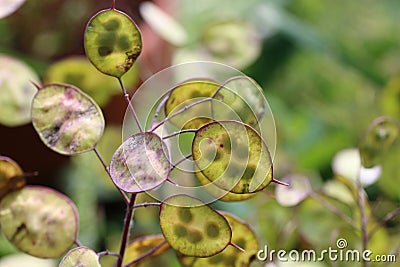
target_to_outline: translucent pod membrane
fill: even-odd
[[[9,192],[15,190],[22,188],[25,184],[25,180],[23,170],[15,161],[10,158],[4,156],[0,156],[0,199]]]
[[[135,134],[126,139],[119,148],[115,151],[110,164],[110,174],[115,184],[121,189],[127,192],[134,193],[142,192],[153,189],[167,180],[171,169],[170,157],[166,145],[158,135],[150,132],[148,132]]]
[[[399,124],[394,120],[388,117],[379,117],[373,121],[365,133],[359,145],[359,149],[361,158],[361,164],[367,168],[371,168],[375,166],[380,164],[383,155],[390,147],[397,138],[399,134]]]
[[[187,267],[202,267],[206,266],[215,267],[221,267],[230,266],[245,267],[250,265],[251,261],[255,259],[255,256],[259,249],[259,243],[256,235],[251,227],[246,223],[233,215],[226,212],[220,212],[227,220],[232,230],[232,242],[246,251],[242,252],[238,252],[238,250],[232,246],[228,246],[222,251],[214,256],[203,258],[186,256],[178,253],[178,259],[182,266]]]
[[[220,252],[230,243],[232,234],[228,221],[221,215],[198,199],[190,197],[186,195],[176,195],[167,199],[161,205],[159,217],[161,229],[166,241],[170,244],[172,248],[184,255],[198,257],[206,257],[214,255]]]
[[[96,252],[91,249],[87,247],[81,246],[82,247],[78,247],[71,250],[64,256],[59,265],[59,267],[101,267],[99,260],[99,257]]]
[[[63,255],[76,240],[78,231],[78,214],[75,206],[69,198],[54,190],[46,187],[36,186],[27,186],[24,188],[7,194],[0,202],[0,226],[3,233],[8,240],[16,247],[20,250],[35,257],[48,258],[57,258]]]
[[[220,86],[217,82],[207,79],[194,79],[182,83],[173,89],[165,105],[165,112],[166,116],[172,115],[187,106],[201,100],[212,96],[212,95]],[[193,106],[170,120],[172,123],[180,129],[196,129],[207,123],[212,121],[211,106],[211,101],[206,101],[206,102]]]
[[[103,133],[105,122],[102,112],[98,105],[87,95],[78,88],[72,85],[64,84],[49,84],[39,89],[33,100],[32,107],[32,123],[44,144],[53,150],[61,154],[68,155],[72,155],[92,150],[97,144]]]
[[[0,116],[0,124],[10,127],[20,126],[29,123],[31,120],[31,106],[32,100],[37,90],[33,85],[32,82],[39,83],[40,80],[35,71],[23,62],[17,59],[0,53],[0,105],[1,109]],[[0,14],[4,4],[0,0]]]
[[[196,131],[192,146],[192,154],[198,168],[205,177],[223,190],[238,194],[246,194],[258,192],[266,187],[273,179],[272,160],[268,149],[265,143],[259,134],[251,126],[235,121],[216,121],[205,125]]]
[[[186,81],[180,84],[173,89],[165,105],[165,113],[167,117],[178,112],[188,106],[204,99],[214,97],[211,101],[206,101],[197,105],[192,106],[180,114],[169,120],[180,129],[197,129],[206,124],[215,120],[237,120],[245,123],[257,128],[259,119],[264,115],[266,107],[263,94],[261,89],[253,80],[246,76],[236,76],[227,80],[221,85],[215,81],[207,79],[195,79]]]
[[[159,234],[160,235],[149,235],[137,238],[132,241],[128,246],[125,251],[125,256],[123,261],[123,265],[125,265],[136,259],[145,253],[147,253],[151,250],[159,246],[159,247],[147,256],[155,256],[159,255],[171,247],[169,245],[164,239],[163,235]],[[149,259],[146,257],[128,266],[131,267],[137,266],[138,263],[147,259]],[[165,243],[161,245],[162,241]]]
[[[261,87],[252,79],[246,76],[236,76],[224,82],[214,98],[221,101],[231,108],[240,121],[245,123],[253,127],[258,127],[258,122],[264,114],[266,109],[264,97]],[[221,120],[226,119],[232,119],[228,117],[222,118],[216,117],[216,119]],[[222,114],[218,109],[214,114]],[[226,116],[228,116],[227,111],[225,111]]]
[[[142,43],[140,31],[133,20],[129,16],[122,12],[114,9],[102,10],[91,18],[87,25],[84,36],[84,45],[87,56],[94,66],[102,73],[119,78],[130,69],[140,54],[142,49]]]
[[[197,171],[196,170],[195,175],[198,180],[200,184],[204,186],[208,193],[217,199],[221,201],[229,202],[242,201],[253,197],[257,194],[255,193],[241,194],[232,193],[221,188],[215,185],[203,175],[201,171]]]

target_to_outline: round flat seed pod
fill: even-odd
[[[0,114],[0,124],[10,127],[15,127],[31,122],[31,106],[32,100],[37,90],[33,85],[32,82],[39,83],[38,75],[27,65],[19,60],[5,55],[0,54],[0,105],[1,109]],[[0,14],[2,8],[0,3]]]
[[[165,112],[166,116],[170,115],[189,105],[205,98],[209,97],[218,89],[220,85],[214,81],[206,79],[199,79],[197,80],[190,80],[182,83],[173,89],[165,105]],[[190,108],[170,120],[172,123],[180,129],[196,129],[207,123],[212,121],[211,106],[211,101],[207,101]]]
[[[265,143],[258,133],[251,126],[235,121],[216,121],[205,125],[197,130],[192,145],[192,154],[198,168],[207,179],[222,189],[233,193],[242,194],[255,193],[265,188],[272,180],[272,160],[268,149]]]
[[[159,255],[164,252],[170,247],[168,243],[166,243],[164,238],[161,234],[159,235],[150,235],[137,238],[132,241],[128,246],[125,251],[125,256],[123,262],[124,266],[150,250],[164,242],[165,243],[156,250],[148,256],[155,256]],[[143,261],[141,260],[128,266],[133,267],[137,265],[137,263]],[[143,260],[146,260],[146,256]]]
[[[388,117],[381,117],[374,120],[365,133],[359,145],[359,149],[361,158],[361,162],[364,167],[369,168],[373,167],[380,164],[383,155],[389,148],[397,138],[399,134],[399,125],[393,120]]]
[[[111,176],[115,184],[121,189],[127,192],[134,193],[142,192],[153,189],[167,180],[171,169],[170,157],[166,145],[158,135],[150,132],[141,133],[135,134],[126,139],[115,152],[111,160],[110,169]]]
[[[282,182],[289,184],[288,186],[278,186],[275,191],[275,196],[277,201],[280,205],[289,207],[297,205],[309,196],[311,191],[312,191],[310,183],[308,178],[302,175],[297,174],[293,174],[282,178]]]
[[[34,98],[32,106],[32,122],[42,141],[51,149],[61,154],[68,155],[76,154],[92,150],[98,142],[104,130],[105,122],[100,108],[90,97],[74,86],[66,84],[50,84],[41,88],[37,93]]]
[[[228,221],[221,215],[198,199],[190,197],[186,195],[175,195],[165,200],[161,205],[159,217],[161,229],[166,241],[170,244],[172,248],[184,255],[198,257],[206,257],[214,255],[220,252],[230,243],[232,233]]]
[[[233,215],[226,212],[220,212],[227,220],[232,230],[232,242],[245,250],[244,252],[238,252],[237,248],[232,246],[228,246],[221,252],[213,256],[205,258],[191,257],[180,254],[178,254],[178,258],[183,267],[223,267],[227,266],[238,267],[245,267],[249,266],[259,249],[259,243],[256,235],[250,226],[245,222]]]
[[[214,197],[221,201],[230,202],[241,201],[254,197],[257,193],[241,194],[237,194],[226,191],[217,186],[213,184],[203,175],[201,171],[194,172],[196,177],[200,183],[207,191],[210,194]]]
[[[22,189],[9,193],[0,201],[0,226],[3,233],[8,240],[16,247],[20,250],[35,257],[46,258],[57,258],[64,254],[74,242],[76,240],[78,229],[78,216],[76,208],[70,199],[58,192],[49,188],[38,186],[27,186]]]
[[[24,176],[23,171],[19,165],[13,160],[10,158],[4,156],[0,156],[0,199],[6,194],[11,191],[14,190],[22,188],[25,184],[25,180]]]
[[[78,247],[71,250],[64,256],[59,265],[59,267],[101,267],[97,253],[91,249],[87,247],[81,246],[82,247]]]
[[[215,98],[220,100],[229,106],[230,106],[240,119],[241,121],[254,127],[258,126],[258,122],[261,118],[265,112],[265,102],[261,87],[253,80],[246,76],[236,76],[226,81],[216,95]]]
[[[140,54],[142,49],[142,44],[140,31],[132,19],[123,12],[113,9],[102,10],[91,18],[87,25],[84,36],[84,45],[87,56],[94,66],[102,73],[119,78],[130,69]]]

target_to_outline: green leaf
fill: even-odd
[[[245,250],[245,252],[238,252],[237,249],[231,246],[227,246],[223,251],[213,256],[205,258],[193,257],[178,255],[178,258],[183,267],[202,267],[207,266],[214,267],[237,266],[244,267],[249,266],[251,262],[255,259],[255,256],[259,249],[259,243],[256,235],[251,227],[246,223],[233,215],[226,212],[220,212],[227,220],[232,230],[232,242]]]
[[[311,186],[307,177],[300,175],[294,174],[296,175],[290,175],[285,177],[281,179],[283,183],[284,182],[289,184],[289,186],[278,186],[275,191],[275,196],[278,203],[283,206],[288,206],[288,207],[297,205],[301,202],[308,196],[311,191]]]
[[[231,241],[232,232],[228,222],[222,215],[218,213],[198,199],[183,195],[175,195],[165,200],[161,205],[159,217],[161,230],[166,240],[172,248],[184,255],[198,257],[206,257],[214,255],[222,251]]]
[[[388,117],[381,117],[374,120],[369,127],[365,133],[359,145],[359,149],[361,158],[361,162],[364,167],[369,168],[373,167],[381,163],[381,158],[386,152],[397,138],[399,134],[399,124],[392,119]]]
[[[0,199],[6,194],[11,191],[22,188],[25,184],[24,174],[21,168],[15,161],[10,158],[4,156],[0,156]]]
[[[95,102],[90,97],[74,86],[66,84],[50,84],[41,88],[37,93],[34,98],[32,106],[32,122],[42,141],[51,149],[61,154],[70,155],[76,154],[92,150],[96,145],[102,135],[105,123],[101,110]]]
[[[242,194],[255,193],[265,188],[273,179],[272,160],[268,149],[264,141],[258,133],[251,127],[237,121],[216,121],[205,125],[196,131],[192,146],[192,154],[198,168],[206,178],[222,189],[233,193]]]
[[[84,36],[84,45],[87,56],[94,66],[102,73],[119,78],[127,72],[132,66],[141,52],[142,48],[142,42],[140,32],[133,20],[123,12],[113,9],[102,10],[91,18],[87,25]]]
[[[78,214],[75,206],[69,198],[54,190],[46,187],[36,186],[27,186],[24,188],[10,193],[5,196],[0,203],[0,224],[2,232],[10,242],[20,250],[33,256],[44,258],[57,258],[64,254],[77,238],[78,226]]]
[[[14,58],[0,54],[0,105],[1,109],[0,116],[0,124],[11,127],[23,125],[31,121],[31,102],[37,90],[32,84],[32,82],[39,83],[39,79],[36,73],[26,64]],[[1,6],[0,11],[1,13]]]
[[[59,265],[59,267],[77,267],[75,266],[84,267],[101,267],[100,263],[99,262],[99,258],[95,251],[87,247],[86,247],[81,246],[76,248],[72,249],[64,256]]]
[[[17,10],[26,0],[1,0],[0,3],[0,19],[1,19],[11,14]]]
[[[72,56],[53,63],[46,71],[44,78],[44,84],[53,83],[62,83],[71,84],[79,88],[93,98],[94,101],[102,107],[106,105],[110,101],[112,96],[122,93],[121,90],[116,80],[112,77],[104,75],[95,68],[85,56]],[[131,88],[136,84],[138,77],[137,68],[132,67],[122,79],[126,88]]]
[[[170,157],[166,145],[158,135],[150,132],[135,134],[126,139],[115,152],[110,164],[110,170],[111,176],[115,184],[121,189],[127,192],[134,193],[143,192],[154,188],[165,182],[169,175],[171,168]]]
[[[165,113],[167,116],[179,111],[184,107],[211,96],[220,86],[217,82],[207,79],[193,79],[180,84],[173,89],[165,105]],[[171,122],[180,129],[197,129],[207,123],[212,121],[211,106],[210,102],[204,102],[188,109],[175,117],[170,119]]]
[[[147,252],[151,249],[161,244],[161,242],[165,241],[164,236],[160,234],[158,235],[149,235],[137,238],[132,241],[128,246],[125,251],[125,256],[123,261],[123,265],[125,265],[143,254]],[[167,242],[148,256],[155,256],[159,255],[164,252],[170,247],[168,243]],[[136,266],[136,262],[128,266],[131,267]],[[148,258],[146,257],[137,262],[138,263]]]

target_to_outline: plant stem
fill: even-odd
[[[119,77],[118,76],[118,80],[124,96],[127,103],[133,115],[135,121],[138,127],[140,132],[143,132],[143,130],[140,124],[139,120],[135,111],[130,100],[129,94],[127,92],[124,86],[121,78]]]
[[[169,97],[169,95],[166,95],[162,101],[161,101],[157,107],[157,108],[153,116],[152,120],[150,124],[150,128],[152,128],[156,122],[156,121],[158,117],[162,107],[164,106],[167,101]]]
[[[137,204],[132,207],[134,209],[142,207],[155,206],[159,206],[162,204],[158,202],[149,202],[147,203],[143,203]]]
[[[137,194],[132,194],[128,205],[127,206],[127,210],[125,215],[123,232],[122,235],[120,246],[119,257],[117,261],[116,267],[121,267],[122,265],[123,260],[126,248],[126,247],[129,237],[130,228],[133,215],[134,205],[136,197]]]
[[[196,129],[185,129],[187,130],[183,130],[176,132],[175,132],[169,135],[162,137],[163,140],[170,138],[171,138],[180,134],[185,133],[190,133],[190,132],[194,133],[198,130]]]
[[[316,193],[314,191],[310,191],[310,196],[316,200],[322,205],[330,211],[349,224],[354,228],[357,229],[359,228],[357,226],[352,219],[338,209],[327,201],[321,197]]]
[[[75,245],[79,247],[83,246],[81,242],[77,239],[75,240],[74,241]]]
[[[97,148],[98,147],[94,147],[94,149],[93,149],[97,157],[100,161],[108,175],[111,179],[112,182],[117,189],[120,193],[124,200],[127,205],[129,204],[129,200],[126,194],[119,188],[116,185],[112,179],[110,172],[103,158],[99,152]]]
[[[120,256],[119,254],[115,252],[111,252],[107,250],[106,251],[98,252],[97,254],[99,257],[108,255],[117,257],[121,257]]]
[[[186,106],[174,113],[168,116],[161,121],[150,129],[149,131],[152,132],[154,131],[167,121],[180,114],[184,112],[190,108],[197,105],[202,103],[205,102],[213,100],[213,98],[209,97],[203,99],[193,103]]]
[[[386,215],[384,219],[377,224],[369,233],[369,238],[371,238],[380,228],[386,224],[395,217],[400,214],[400,208],[398,208],[394,210]]]
[[[164,239],[162,242],[161,242],[157,245],[151,249],[144,253],[139,256],[122,267],[128,267],[133,264],[139,261],[148,256],[149,256],[155,252],[160,248],[167,243]]]
[[[115,4],[116,0],[113,0],[112,3],[111,9],[115,9]]]
[[[179,161],[172,165],[171,170],[172,171],[175,167],[176,169],[176,166],[183,162],[193,156],[191,155],[193,154],[190,154],[181,159]]]
[[[360,179],[358,179],[357,182],[358,200],[358,204],[360,212],[361,227],[362,243],[362,251],[366,251],[368,247],[369,236],[368,233],[367,227],[368,223],[368,219],[366,215],[364,197],[364,192]],[[362,262],[362,266],[365,267],[369,266],[368,262],[363,258]]]

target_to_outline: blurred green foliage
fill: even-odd
[[[174,17],[187,33],[187,42],[171,49],[173,63],[194,59],[214,60],[233,65],[257,81],[263,89],[274,114],[278,133],[278,149],[274,158],[275,174],[277,178],[293,173],[307,174],[314,190],[324,192],[323,198],[359,223],[359,211],[349,196],[354,196],[354,183],[333,173],[331,163],[336,153],[343,149],[357,146],[369,124],[377,117],[387,114],[399,123],[400,105],[400,36],[398,32],[400,6],[397,0],[375,1],[264,0],[208,0],[196,1],[176,0]],[[94,1],[81,1],[75,0],[47,1],[28,1],[16,13],[0,20],[0,52],[16,57],[33,67],[42,78],[57,60],[69,55],[83,54],[82,39],[84,25],[96,9],[108,7],[108,1],[102,6]],[[338,237],[346,238],[351,248],[360,248],[360,234],[311,197],[295,207],[283,207],[263,194],[258,194],[254,199],[231,205],[216,202],[215,207],[229,210],[249,222],[259,235],[260,243],[275,249],[324,249],[335,244]],[[98,250],[106,248],[113,250],[117,246],[124,207],[112,185],[93,154],[84,154],[73,158],[67,168],[60,173],[61,184],[78,206],[81,220],[80,240]],[[400,204],[400,173],[397,168],[400,160],[400,146],[397,140],[382,158],[382,174],[377,182],[365,188],[370,201],[367,206],[370,229]],[[395,217],[370,240],[370,249],[376,253],[399,254],[400,218]],[[135,212],[134,236],[160,232],[157,219],[158,209],[149,207]],[[119,126],[108,126],[99,147],[107,162],[121,141]],[[333,181],[339,185],[339,196],[328,195],[325,181]],[[0,255],[13,253],[13,249],[0,239]],[[161,255],[163,265],[167,256],[169,266],[179,266],[172,254]],[[220,27],[225,35],[218,35],[218,28],[208,31],[212,26],[230,22],[232,27]],[[220,53],[220,48],[240,52],[235,55]],[[149,201],[149,196],[141,195],[140,201]],[[332,266],[328,261],[317,266]],[[107,257],[101,261],[107,267]],[[103,101],[105,110],[109,99]],[[157,58],[159,51],[151,51]],[[148,67],[143,63],[138,70]],[[247,25],[236,28],[232,25]]]

